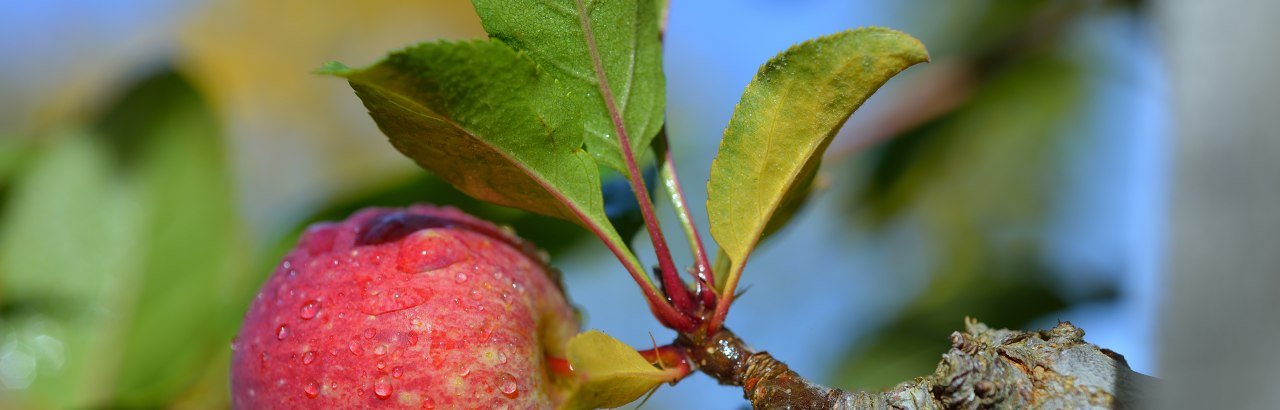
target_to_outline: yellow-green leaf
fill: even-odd
[[[598,330],[590,330],[574,337],[568,344],[568,358],[576,373],[580,375],[581,383],[561,409],[569,410],[619,407],[635,400],[661,384],[673,381],[679,376],[674,369],[659,369],[644,359],[636,350]]]
[[[731,264],[724,292],[732,292],[747,257],[761,238],[781,227],[799,208],[807,194],[823,152],[853,111],[890,78],[910,66],[928,60],[928,53],[919,41],[901,32],[883,28],[862,28],[822,37],[793,46],[764,64],[746,89],[730,121],[711,169],[708,185],[708,206],[711,232]]]

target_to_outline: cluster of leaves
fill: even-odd
[[[697,282],[708,296],[699,311],[687,304],[687,284],[676,278],[655,220],[647,220],[662,269],[662,287],[657,286],[609,219],[600,183],[603,168],[630,180],[642,210],[652,207],[638,169],[653,148],[663,124],[665,101],[660,28],[661,4],[653,1],[583,2],[573,1],[474,0],[475,7],[490,38],[486,40],[423,43],[394,53],[375,65],[360,70],[330,62],[321,72],[346,78],[395,148],[462,192],[480,200],[569,221],[598,236],[619,259],[641,289],[658,319],[679,332],[714,331],[722,324],[751,251],[760,241],[786,223],[805,202],[824,151],[849,116],[891,76],[929,58],[920,42],[897,31],[875,28],[846,31],[798,44],[765,63],[746,90],[728,126],[707,185],[710,230],[721,248],[713,283]],[[586,379],[570,404],[585,407],[624,403],[663,382],[675,381],[673,374],[646,363],[644,372],[632,366],[639,354],[602,334],[588,332],[570,344],[569,359]],[[666,187],[678,186],[674,172],[663,171]],[[658,144],[657,161],[664,160],[666,144]],[[616,352],[610,361],[599,359],[602,352]],[[690,218],[681,218],[688,232],[693,231]],[[675,189],[674,202],[683,200]]]

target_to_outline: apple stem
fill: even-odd
[[[663,369],[676,369],[680,379],[692,372],[688,354],[685,348],[674,345],[665,345],[650,349],[638,351],[645,360],[658,366]]]

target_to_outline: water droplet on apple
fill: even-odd
[[[319,392],[319,384],[314,380],[310,380],[304,387],[304,392],[308,398],[314,398],[318,396]]]
[[[398,366],[393,368],[392,372],[392,376],[397,379],[401,377],[403,373],[403,368]]]
[[[320,308],[320,302],[315,300],[311,300],[304,303],[301,308],[299,314],[300,318],[307,320],[313,319],[317,315]]]
[[[378,363],[377,361],[376,368],[380,370],[386,369],[385,368],[386,366],[385,362],[379,361]]]
[[[311,351],[308,351],[304,353],[302,357],[302,361],[304,365],[308,365],[312,363],[314,361],[315,357],[315,353]]]
[[[392,393],[392,387],[389,381],[384,378],[375,382],[374,389],[374,393],[377,398],[381,400],[385,400],[389,398]]]
[[[499,381],[498,385],[500,390],[506,398],[514,399],[519,396],[519,389],[514,377],[508,373],[504,373],[499,376]]]
[[[466,274],[459,272],[461,273],[457,273],[455,277],[455,281],[461,283],[465,282],[468,278]]]
[[[284,340],[288,335],[288,331],[287,326],[282,324],[277,327],[276,334],[277,340]]]
[[[368,329],[364,330],[363,335],[366,339],[373,339],[376,334],[376,329],[372,328],[366,328]]]
[[[354,355],[359,356],[363,354],[363,349],[359,342],[353,340],[353,341],[349,342],[348,347],[349,352]]]
[[[385,355],[387,351],[387,349],[385,345],[377,345],[374,350],[374,354],[380,356]]]

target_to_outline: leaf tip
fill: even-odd
[[[318,69],[312,72],[315,74],[330,75],[340,77],[346,77],[356,71],[342,63],[337,61],[331,61],[324,64]]]
[[[853,31],[865,31],[894,37],[898,42],[900,46],[898,51],[912,64],[931,62],[931,57],[923,42],[911,35],[895,29],[884,27],[872,26],[860,28]]]

